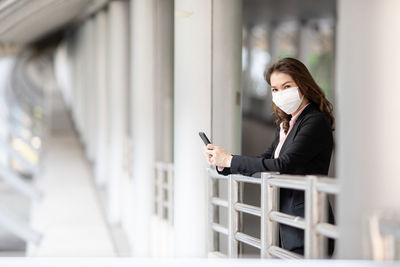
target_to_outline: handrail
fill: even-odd
[[[371,243],[371,255],[373,260],[378,260],[393,261],[400,260],[400,214],[398,210],[384,209],[386,210],[377,210],[373,211],[369,217],[369,232]]]
[[[208,173],[210,177],[210,178],[220,180],[228,180],[229,177],[227,176],[222,175],[218,174],[216,170],[212,169],[207,169]]]
[[[25,223],[16,217],[7,210],[4,208],[0,206],[0,225],[7,230],[25,241],[30,243],[39,244],[42,238],[42,235],[38,232],[32,229]]]
[[[23,180],[23,178],[9,170],[5,167],[4,166],[0,166],[0,180],[2,180],[19,192],[33,200],[40,200],[43,196],[41,192],[35,187],[31,184]]]
[[[261,184],[261,180],[259,178],[255,178],[247,176],[239,175],[232,175],[231,178],[235,180],[233,181],[240,182],[256,184]]]
[[[337,226],[322,221],[325,214],[326,194],[339,194],[340,189],[336,180],[332,178],[312,176],[282,175],[275,173],[261,173],[261,178],[237,175],[222,176],[214,170],[208,169],[210,185],[209,195],[210,213],[209,219],[210,225],[210,254],[220,253],[217,233],[228,235],[228,257],[238,257],[239,249],[239,241],[259,249],[261,258],[271,258],[275,257],[287,259],[324,258],[324,237],[339,239],[339,234]],[[305,191],[305,218],[284,213],[279,211],[279,193],[277,188],[285,188]],[[305,230],[304,231],[305,252],[304,256],[286,250],[278,246],[278,223]],[[261,202],[259,207],[239,202],[239,183],[259,184],[261,188]],[[239,218],[242,213],[250,214],[261,218],[261,233],[260,238],[253,237],[239,231]],[[228,200],[222,199],[217,195],[216,180],[228,180]],[[213,221],[218,217],[217,207],[223,207],[228,209],[228,226],[224,226]]]

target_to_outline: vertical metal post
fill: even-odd
[[[173,166],[171,163],[168,168],[168,191],[168,220],[171,226],[172,224],[173,226],[173,210],[174,202],[173,197],[174,181],[174,177]]]
[[[238,199],[238,182],[234,180],[233,176],[229,174],[228,183],[229,187],[228,188],[228,211],[229,215],[228,230],[228,242],[229,240],[228,249],[228,254],[230,258],[237,258],[238,256],[238,242],[235,237],[236,232],[237,234],[238,228],[238,213],[233,206],[237,203]]]
[[[280,209],[280,188],[269,185],[268,186],[268,193],[270,197],[272,204],[272,208],[271,210],[279,211]],[[279,246],[279,239],[280,235],[279,230],[279,225],[277,222],[273,222],[272,226],[272,244],[276,246]]]
[[[328,221],[327,220],[327,212],[329,207],[328,204],[328,199],[326,194],[321,192],[317,192],[318,204],[318,213],[317,217],[318,217],[317,223],[324,222]],[[321,259],[327,257],[327,238],[326,238],[322,235],[317,235],[316,238],[317,238],[318,252],[317,257]]]
[[[261,254],[261,258],[267,258],[269,257],[268,252],[268,248],[271,244],[270,239],[271,235],[267,232],[271,227],[270,222],[268,216],[270,210],[268,210],[268,194],[267,189],[268,183],[267,185],[268,174],[266,173],[262,173],[261,176],[261,231],[260,229],[261,237],[260,235],[261,243],[261,248],[260,252]]]
[[[157,166],[157,206],[157,216],[161,219],[162,219],[163,211],[163,172],[161,168],[160,167],[162,166]]]
[[[244,203],[244,191],[245,183],[238,183],[238,202],[240,203]],[[243,232],[244,230],[244,222],[243,218],[244,214],[241,212],[239,212],[238,215],[238,231]],[[244,252],[244,244],[240,242],[238,244],[238,251],[239,255],[242,255]]]
[[[155,166],[153,178],[153,193],[154,197],[151,199],[153,200],[152,207],[153,212],[156,216],[158,213],[158,206],[157,201],[158,189],[157,185],[158,173],[158,167],[156,162]]]
[[[268,180],[272,175],[267,173],[262,173],[261,180],[262,178],[261,201],[261,209],[262,213],[261,222],[262,223],[261,230],[261,258],[273,258],[273,256],[268,253],[268,248],[273,245],[278,245],[279,232],[277,223],[269,219],[270,212],[274,210],[278,210],[279,202],[279,196],[277,188],[268,184]]]
[[[319,254],[317,249],[320,249],[317,244],[316,224],[318,223],[318,212],[317,193],[316,189],[315,184],[316,177],[312,176],[307,176],[307,184],[305,192],[305,230],[304,234],[305,242],[305,252],[304,256],[308,259],[317,258]]]
[[[209,174],[208,177],[208,236],[209,234],[208,243],[208,253],[212,252],[215,250],[214,245],[214,241],[213,243],[214,237],[213,239],[214,235],[212,228],[212,223],[214,222],[213,213],[213,206],[212,202],[213,192],[213,179]]]
[[[394,243],[394,260],[400,260],[400,239],[398,238],[397,237]]]
[[[209,214],[209,226],[208,224],[209,230],[209,247],[208,252],[212,252],[219,251],[219,244],[218,233],[214,232],[212,228],[212,224],[214,223],[216,218],[220,218],[219,217],[218,207],[215,207],[212,203],[212,198],[216,195],[218,191],[218,187],[217,182],[219,181],[215,181],[210,175],[208,179],[209,183]]]

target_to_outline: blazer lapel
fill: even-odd
[[[298,128],[305,115],[312,109],[312,103],[310,103],[302,112],[296,121],[284,142],[281,149],[279,154],[282,155],[284,152],[288,144],[291,143],[296,134]]]

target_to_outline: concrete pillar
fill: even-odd
[[[82,140],[83,133],[84,117],[83,109],[82,109],[84,101],[83,99],[84,89],[83,90],[84,68],[83,46],[84,36],[84,24],[77,29],[76,34],[75,62],[74,75],[75,79],[74,100],[74,118],[76,125],[78,131],[80,136],[80,140]]]
[[[107,86],[108,84],[108,55],[107,57],[108,50],[107,46],[108,42],[107,22],[107,11],[102,9],[96,16],[96,58],[97,62],[95,67],[97,75],[96,74],[97,104],[96,118],[98,127],[96,132],[97,136],[97,158],[95,168],[95,181],[98,186],[104,186],[107,178],[109,142],[108,138],[109,134],[109,104],[108,97],[109,91]]]
[[[212,136],[214,143],[227,149],[229,152],[237,154],[241,152],[241,87],[242,65],[242,0],[236,0],[234,1],[228,0],[222,1],[213,1],[212,54]]]
[[[270,23],[268,30],[268,48],[271,58],[270,62],[273,63],[278,60],[278,54],[279,50],[278,39],[278,29],[279,25],[278,22],[274,21]]]
[[[175,190],[174,198],[175,208],[174,220],[175,226],[175,252],[177,256],[205,257],[207,249],[207,184],[206,163],[202,152],[203,144],[198,135],[199,131],[205,131],[215,143],[223,146],[233,153],[238,152],[240,134],[239,99],[241,68],[241,39],[242,34],[241,1],[196,1],[176,0],[175,5],[175,48],[174,136]]]
[[[400,126],[397,122],[397,117],[400,112],[400,106],[398,102],[400,95],[399,85],[392,80],[398,78],[400,57],[400,35],[395,33],[400,25],[400,18],[397,13],[400,8],[400,2],[395,0],[384,0],[380,1],[368,0],[356,0],[350,1],[340,0],[338,8],[338,19],[337,76],[337,103],[336,107],[338,144],[337,149],[338,175],[341,186],[341,193],[338,199],[338,220],[340,231],[340,238],[338,250],[338,258],[370,258],[370,246],[367,221],[370,215],[376,210],[400,209],[400,182],[398,168],[398,151],[400,151]]]
[[[82,34],[82,44],[81,52],[82,68],[80,72],[80,79],[81,85],[80,92],[81,96],[80,107],[80,112],[79,116],[82,116],[81,131],[81,139],[84,145],[86,158],[88,158],[89,138],[90,125],[89,114],[89,110],[90,92],[91,90],[89,81],[90,73],[89,55],[90,43],[90,37],[91,22],[88,20],[86,20],[83,25]]]
[[[87,29],[85,35],[85,79],[85,99],[84,106],[86,110],[85,136],[85,140],[86,156],[90,162],[94,162],[95,158],[96,151],[95,147],[97,135],[97,117],[96,113],[97,109],[97,105],[96,101],[97,97],[97,90],[95,80],[95,67],[97,64],[95,57],[95,53],[97,45],[95,41],[95,27],[94,18],[92,17],[87,20],[86,25]]]
[[[124,1],[112,1],[109,5],[108,10],[109,14],[108,33],[108,71],[108,93],[109,105],[108,114],[110,117],[108,126],[110,136],[109,167],[107,190],[108,201],[107,206],[107,213],[108,219],[111,224],[115,224],[120,223],[122,203],[121,198],[121,180],[124,173],[123,166],[123,158],[124,146],[127,135],[127,104],[129,81],[129,23],[128,12],[129,10],[128,3]]]
[[[155,125],[155,142],[156,152],[155,157],[157,161],[172,162],[173,158],[173,76],[173,72],[174,28],[174,0],[156,0],[156,7],[155,32],[155,63],[155,87],[156,93],[154,97],[156,102]]]
[[[298,46],[297,44],[298,49],[297,54],[297,58],[306,65],[308,65],[309,43],[310,45],[310,30],[308,26],[308,22],[302,19],[299,23],[298,34],[297,38]]]
[[[78,89],[79,85],[78,78],[78,53],[79,33],[79,29],[75,29],[71,35],[70,34],[69,39],[68,41],[70,45],[71,63],[72,79],[71,84],[72,82],[71,93],[71,114],[76,128],[78,129],[78,120],[77,116],[78,102]]]
[[[154,129],[155,125],[154,118],[155,104],[154,100],[155,72],[155,44],[154,40],[156,0],[133,0],[131,3],[131,18],[132,32],[131,36],[132,52],[132,66],[131,70],[132,82],[131,116],[132,134],[132,161],[133,189],[134,193],[133,204],[134,209],[133,226],[133,235],[131,239],[132,253],[134,256],[145,257],[151,256],[151,217],[153,210],[153,182],[155,153],[155,136]]]

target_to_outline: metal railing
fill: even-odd
[[[154,195],[154,212],[160,219],[167,220],[173,226],[173,198],[174,176],[174,170],[173,163],[156,162],[155,166]]]
[[[376,211],[370,216],[369,221],[369,227],[371,242],[371,258],[374,260],[384,260],[389,261],[400,260],[400,212],[395,210],[384,210]]]
[[[226,256],[234,258],[239,257],[239,242],[260,249],[260,258],[282,258],[286,259],[323,258],[325,250],[325,237],[336,239],[339,237],[337,226],[325,222],[327,202],[327,194],[339,194],[339,188],[335,179],[323,177],[306,176],[281,175],[274,173],[262,173],[260,178],[237,175],[221,176],[213,170],[209,170],[210,179],[209,202],[210,213],[209,217],[210,241],[209,256]],[[305,191],[305,214],[304,218],[283,213],[279,211],[279,188],[301,190]],[[304,256],[292,252],[279,247],[279,240],[278,223],[304,230]],[[249,205],[239,201],[239,183],[249,183],[261,185],[261,196],[260,207]],[[240,217],[242,213],[250,214],[261,218],[260,233],[259,239],[239,231]],[[228,199],[221,199],[216,194],[216,180],[224,179],[228,181]],[[228,225],[226,226],[216,223],[216,207],[228,208]],[[219,249],[218,234],[226,235],[228,239],[228,255],[223,255]]]
[[[0,226],[11,233],[20,238],[28,243],[32,243],[37,245],[41,242],[42,238],[42,234],[32,229],[29,224],[17,217],[3,206],[0,206]]]
[[[45,99],[43,90],[31,82],[26,71],[30,58],[28,54],[18,56],[10,76],[7,81],[6,89],[0,97],[5,98],[2,104],[2,114],[0,117],[0,123],[6,130],[0,141],[0,149],[4,157],[0,166],[0,182],[8,185],[24,196],[29,198],[33,201],[39,201],[42,197],[42,193],[32,184],[22,177],[21,173],[35,177],[39,172],[39,166],[42,146],[43,122],[43,104]],[[29,223],[14,214],[14,211],[0,205],[0,226],[9,232],[27,242],[37,244],[41,241],[42,235],[30,227]]]

